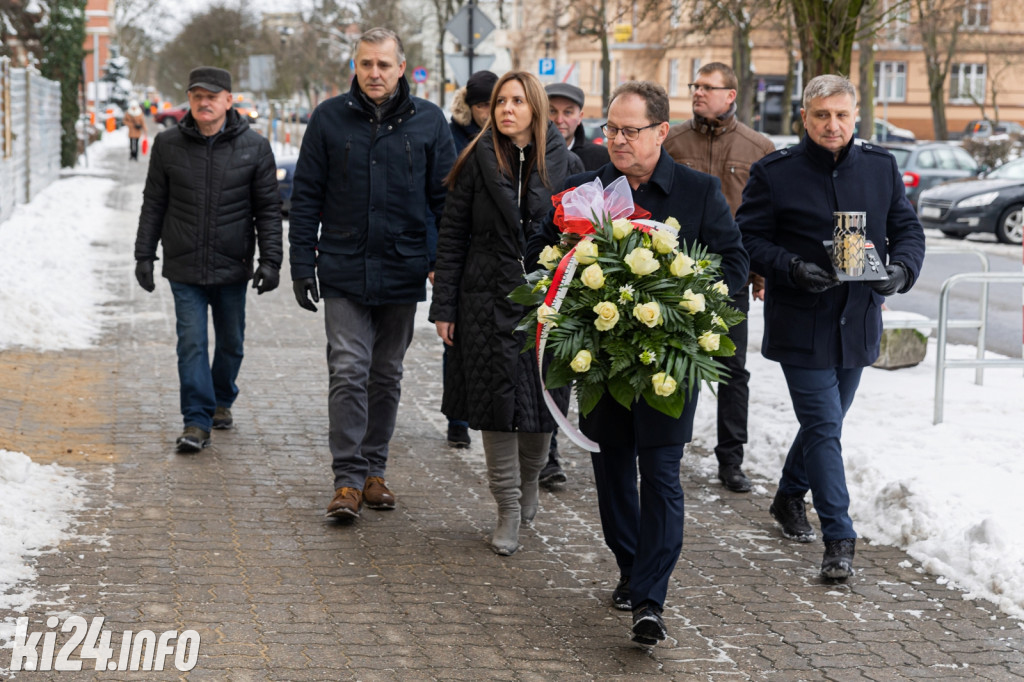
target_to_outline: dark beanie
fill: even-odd
[[[466,85],[466,90],[465,101],[470,106],[490,101],[492,90],[499,77],[489,71],[478,71],[469,78]]]

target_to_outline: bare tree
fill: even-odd
[[[957,45],[963,22],[964,0],[912,0],[915,10],[925,62],[935,138],[941,140],[948,139],[948,130],[945,107],[945,84],[957,50]]]
[[[167,43],[160,54],[157,80],[160,91],[183,93],[187,85],[186,80],[189,70],[199,64],[224,68],[238,75],[247,64],[250,48],[260,33],[256,17],[240,9],[230,9],[223,5],[213,5],[205,12],[193,15],[181,32]]]
[[[752,68],[753,32],[771,23],[782,25],[778,18],[778,12],[772,3],[749,0],[689,0],[691,28],[708,33],[725,28],[731,30],[731,46],[732,67],[736,73],[739,87],[737,97],[737,118],[750,125],[753,119],[756,76]]]
[[[830,73],[849,76],[851,72],[852,50],[860,23],[859,18],[867,0],[834,0],[827,2],[820,0],[788,0],[792,8],[802,53],[805,73],[808,79],[818,75]]]

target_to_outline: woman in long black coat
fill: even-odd
[[[498,506],[498,519],[490,544],[497,554],[509,555],[517,551],[520,522],[531,522],[538,508],[538,474],[546,462],[554,421],[544,404],[536,362],[532,353],[521,353],[526,337],[514,329],[527,310],[506,297],[538,264],[523,262],[526,244],[533,229],[551,209],[551,195],[579,165],[555,127],[549,124],[547,95],[538,79],[527,72],[509,72],[499,79],[492,92],[490,119],[481,134],[464,149],[447,179],[449,189],[440,230],[430,317],[443,341],[450,346],[441,411],[466,418],[471,428],[481,430],[491,491]]]

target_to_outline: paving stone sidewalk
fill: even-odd
[[[440,403],[441,344],[423,316],[407,358],[399,416],[387,477],[399,500],[396,511],[367,511],[353,524],[322,517],[332,493],[327,443],[326,372],[322,317],[296,307],[285,270],[281,289],[263,296],[249,295],[246,349],[233,430],[214,432],[214,446],[195,456],[175,455],[173,441],[180,431],[172,297],[164,279],[151,296],[134,285],[131,254],[145,165],[127,167],[117,154],[98,161],[119,183],[107,203],[121,212],[102,277],[116,290],[108,333],[95,350],[60,353],[0,353],[0,371],[22,378],[0,382],[0,423],[13,425],[0,446],[76,468],[87,490],[74,539],[37,559],[39,603],[24,615],[0,611],[0,618],[29,615],[31,632],[45,630],[47,617],[102,616],[116,646],[123,631],[197,630],[201,638],[198,663],[186,674],[167,662],[164,672],[7,672],[10,679],[41,680],[587,680],[1024,680],[1024,634],[1018,621],[937,581],[898,549],[859,542],[855,577],[844,584],[825,584],[816,577],[822,545],[784,541],[767,513],[771,493],[733,494],[694,471],[699,452],[688,452],[682,469],[688,516],[682,557],[674,573],[665,615],[671,639],[648,653],[628,642],[629,615],[608,605],[617,567],[602,541],[588,457],[562,440],[570,479],[563,491],[542,494],[542,510],[513,557],[497,557],[484,544],[494,516],[478,434],[469,450],[448,449]],[[9,650],[2,650],[0,667],[9,665]]]

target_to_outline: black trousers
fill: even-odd
[[[726,368],[729,375],[728,383],[718,384],[717,423],[717,444],[715,448],[715,454],[720,466],[731,465],[739,466],[743,460],[743,447],[749,437],[747,432],[749,391],[749,372],[745,369],[748,340],[748,323],[746,319],[740,324],[732,327],[729,332],[729,336],[736,346],[735,356],[719,358]],[[738,295],[733,305],[744,313],[749,313],[750,305],[749,284]]]

